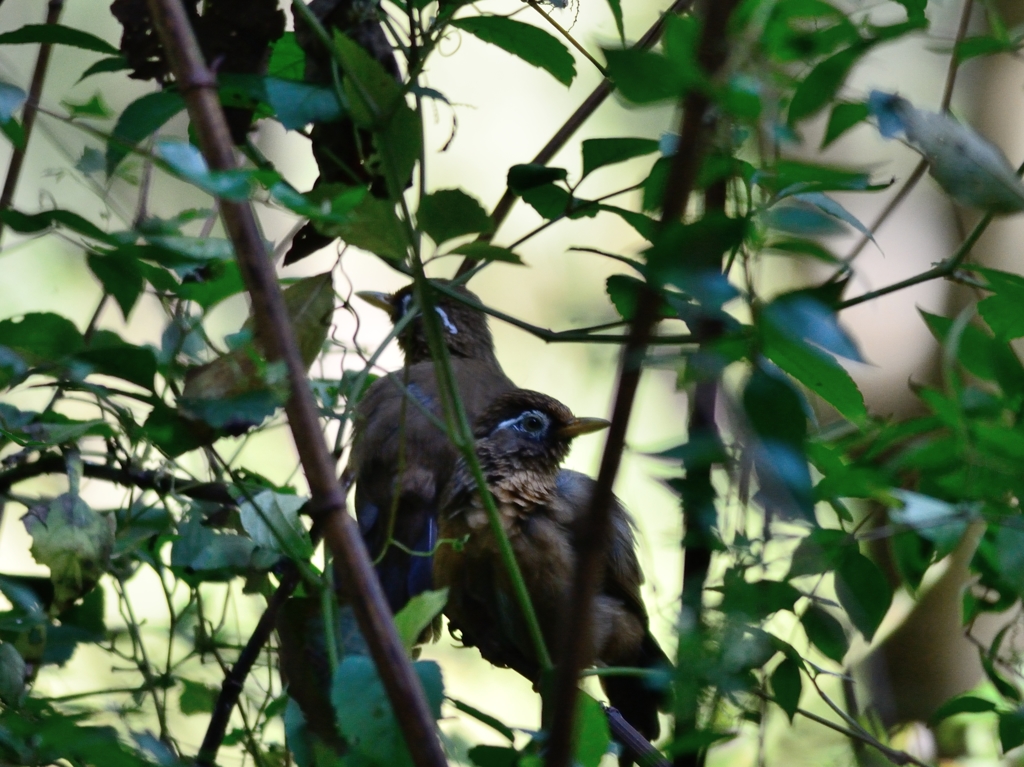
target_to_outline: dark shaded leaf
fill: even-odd
[[[464,235],[490,232],[493,228],[493,221],[477,200],[460,189],[447,189],[433,192],[423,197],[417,213],[417,224],[438,244]]]
[[[802,682],[800,666],[790,658],[784,658],[772,673],[770,681],[775,701],[786,714],[792,723],[794,717],[797,711],[802,690]]]
[[[842,627],[838,620],[819,606],[812,604],[800,618],[811,643],[827,657],[840,664],[849,647],[848,640]]]
[[[116,253],[105,256],[94,253],[88,254],[87,261],[89,268],[101,283],[105,291],[113,296],[121,309],[123,317],[127,321],[130,314],[143,290],[144,282],[142,272],[136,260],[129,257],[120,257]]]
[[[113,174],[119,164],[134,148],[137,144],[154,133],[173,117],[185,109],[184,100],[178,92],[171,90],[163,90],[142,96],[127,106],[118,118],[107,144],[106,157],[106,171],[108,176]]]
[[[520,256],[510,250],[496,246],[483,241],[467,243],[455,248],[451,252],[457,254],[464,255],[470,258],[481,261],[499,261],[507,263],[522,264],[523,262]]]
[[[9,44],[25,44],[40,43],[59,44],[116,56],[120,52],[107,42],[93,35],[82,30],[57,24],[30,24],[10,32],[0,34],[0,45]]]
[[[646,104],[669,100],[678,100],[688,84],[687,79],[667,57],[657,52],[629,48],[629,49],[604,49],[608,74],[615,84],[618,91],[628,101],[638,104]]]
[[[948,700],[939,707],[928,722],[933,725],[951,716],[964,713],[983,713],[996,710],[996,704],[989,700],[970,695],[962,695]]]
[[[893,596],[892,589],[886,577],[874,562],[858,552],[852,551],[843,559],[836,573],[835,587],[840,602],[853,624],[862,634],[866,641],[870,642],[891,604]]]
[[[333,88],[324,86],[267,76],[264,81],[264,87],[267,100],[277,119],[288,130],[299,130],[313,122],[332,122],[341,118],[343,111]]]
[[[587,139],[582,142],[583,176],[587,175],[599,168],[659,151],[659,142],[652,139],[632,138],[607,138],[603,139]]]
[[[546,70],[560,82],[570,86],[576,74],[575,60],[565,45],[544,29],[503,16],[477,16],[454,20],[451,25],[470,33],[487,43],[493,44],[535,66]]]
[[[814,68],[796,89],[788,113],[788,120],[791,125],[816,113],[832,100],[843,83],[852,67],[873,45],[873,41],[862,41],[831,56],[818,64]]]
[[[125,57],[120,55],[110,56],[97,61],[85,70],[79,78],[78,83],[95,74],[115,72],[131,69],[130,65]]]
[[[567,177],[567,171],[562,168],[553,168],[537,164],[522,164],[513,166],[508,170],[507,183],[510,191],[516,194],[521,195],[528,190],[558,181],[564,181]]]
[[[186,679],[182,679],[183,689],[179,698],[179,707],[182,713],[186,715],[211,713],[214,709],[220,690],[216,688]]]

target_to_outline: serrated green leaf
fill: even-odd
[[[417,224],[438,244],[464,235],[490,232],[493,228],[493,221],[478,201],[460,189],[447,189],[433,192],[423,197],[417,213]]]
[[[267,489],[240,503],[239,508],[240,521],[244,529],[258,546],[281,553],[297,561],[305,561],[313,554],[313,548],[307,531],[301,523],[299,514],[300,510],[306,503],[306,499],[299,496],[276,493]]]
[[[470,33],[483,41],[497,46],[532,65],[546,70],[560,82],[568,86],[576,76],[575,60],[565,45],[544,29],[503,16],[478,16],[454,20],[451,25]]]
[[[631,48],[627,49],[604,49],[608,74],[615,84],[618,91],[628,101],[638,104],[645,104],[668,100],[678,100],[689,83],[685,77],[666,56],[655,52]]]
[[[363,127],[371,128],[390,117],[399,103],[404,103],[401,86],[367,50],[339,31],[335,29],[334,45],[345,74],[344,85],[352,116],[356,123]]]
[[[326,235],[339,237],[350,245],[369,251],[387,260],[404,261],[407,253],[407,239],[404,229],[395,212],[393,203],[371,196],[366,196],[350,213],[343,223],[322,225],[321,230]]]
[[[186,679],[182,679],[183,689],[179,698],[179,708],[184,715],[207,714],[213,711],[219,693],[218,689],[204,684]]]
[[[295,32],[288,31],[271,44],[271,52],[267,67],[267,76],[290,80],[303,80],[305,73],[305,53],[296,40]]]

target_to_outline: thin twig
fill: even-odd
[[[207,501],[235,507],[236,502],[226,485],[214,482],[198,482],[177,477],[172,474],[126,466],[116,466],[83,461],[82,466],[84,476],[125,486],[154,491],[162,495],[181,495],[197,500]],[[66,473],[67,469],[65,458],[59,455],[45,455],[33,462],[21,464],[0,473],[0,496],[6,495],[15,484],[39,476]]]
[[[552,26],[596,68],[600,72],[602,76],[607,77],[607,71],[570,33],[545,11],[541,8],[537,0],[527,0],[530,6],[548,22]]]
[[[624,447],[627,429],[649,338],[659,315],[661,298],[652,286],[645,285],[630,328],[629,338],[622,350],[614,408],[599,472],[582,531],[570,601],[571,609],[564,625],[572,629],[563,632],[564,642],[559,658],[554,699],[554,713],[545,767],[568,767],[574,751],[574,727],[579,673],[590,660],[587,656],[591,630],[593,598],[601,578],[611,523],[612,490]],[[712,102],[704,92],[694,90],[683,98],[679,148],[672,160],[662,206],[661,230],[666,229],[682,219],[690,194],[694,189],[708,136],[704,118]],[[698,57],[709,76],[714,77],[724,62],[726,25],[737,0],[712,0],[707,4]]]
[[[22,124],[23,134],[22,147],[14,147],[10,161],[6,178],[0,197],[0,211],[5,211],[11,206],[21,173],[45,80],[53,43],[41,43],[26,102],[24,107]],[[56,24],[63,9],[64,0],[49,0],[45,24]],[[0,237],[3,232],[3,222],[0,222]]]
[[[606,78],[591,93],[548,142],[538,153],[531,162],[535,164],[546,164],[568,141],[614,90],[614,84]],[[633,49],[643,50],[651,48],[660,38],[664,30],[666,19],[671,15],[682,13],[691,7],[696,0],[675,0],[672,4],[640,39],[635,45]],[[507,187],[491,215],[494,224],[492,236],[506,219],[518,197]],[[461,276],[477,265],[478,261],[467,257],[460,266],[456,276]]]
[[[388,604],[354,520],[345,512],[345,499],[335,475],[335,467],[322,435],[316,406],[273,267],[249,204],[221,200],[221,212],[251,299],[256,326],[271,361],[283,360],[287,368],[290,394],[285,410],[318,515],[324,518],[326,540],[345,583],[359,626],[365,638],[414,763],[420,767],[442,767],[446,764],[427,699],[397,634]],[[148,0],[151,13],[183,95],[204,156],[212,170],[227,170],[236,168],[231,139],[217,93],[216,80],[207,67],[180,0]]]

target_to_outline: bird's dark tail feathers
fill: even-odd
[[[665,708],[667,704],[667,690],[658,685],[657,681],[645,676],[606,676],[601,678],[603,688],[608,696],[611,706],[617,709],[629,724],[651,741],[657,739],[660,734],[658,711]],[[652,635],[647,633],[634,666],[642,668],[656,670],[667,670],[671,668],[671,663]]]

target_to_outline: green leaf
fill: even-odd
[[[69,211],[57,209],[45,211],[31,215],[9,209],[0,212],[0,221],[15,231],[25,234],[32,234],[44,231],[57,224],[61,225],[77,233],[95,240],[110,244],[117,244],[115,238],[102,230],[89,221],[76,214]]]
[[[414,647],[420,643],[422,634],[441,613],[447,601],[448,595],[448,588],[436,590],[429,590],[413,596],[409,601],[395,616],[396,629],[407,651],[411,652]]]
[[[870,642],[891,605],[893,594],[892,589],[886,577],[874,562],[858,552],[851,551],[842,561],[836,572],[835,588],[840,602],[853,624],[862,634],[866,641]]]
[[[267,101],[274,112],[277,120],[288,130],[300,130],[310,123],[332,122],[340,119],[344,113],[334,89],[330,87],[274,77],[266,77],[263,82]]]
[[[614,82],[618,91],[625,99],[636,104],[647,104],[667,100],[678,100],[688,84],[687,78],[673,64],[666,56],[655,52],[630,48],[628,49],[604,49],[608,75]]]
[[[30,551],[36,562],[49,568],[55,591],[54,604],[56,610],[61,611],[93,588],[101,576],[107,571],[114,542],[114,517],[108,514],[101,515],[93,510],[77,495],[66,493],[50,501],[33,506],[21,520],[33,541]]]
[[[106,159],[106,171],[109,176],[113,174],[119,164],[134,148],[137,144],[154,133],[173,117],[185,109],[184,99],[177,91],[163,90],[142,96],[127,106],[118,118],[107,144]]]
[[[213,713],[220,690],[216,688],[186,679],[182,679],[183,689],[179,698],[179,707],[182,713],[186,715]]]
[[[836,140],[844,133],[856,125],[866,120],[869,115],[868,105],[861,103],[838,103],[833,107],[821,148],[823,149]]]
[[[781,581],[763,580],[752,582],[747,581],[741,572],[734,570],[728,570],[725,576],[722,588],[723,594],[721,609],[724,613],[756,621],[761,620],[781,610],[792,610],[795,603],[801,596],[800,592],[789,583]]]
[[[412,761],[396,720],[389,700],[372,661],[368,656],[347,655],[338,666],[331,683],[331,701],[334,707],[338,728],[354,756],[362,762],[383,767],[410,767]],[[414,664],[414,668],[424,687],[434,718],[440,718],[440,706],[444,695],[440,667],[432,661],[421,661]]]
[[[26,662],[12,643],[0,642],[0,702],[11,709],[16,709],[20,707],[25,692],[26,672]]]
[[[478,767],[518,767],[520,754],[515,748],[486,745],[478,745],[469,750],[468,755],[472,763]]]
[[[198,147],[188,142],[179,140],[158,140],[154,146],[155,154],[168,165],[179,177],[212,195],[234,200],[243,200],[247,198],[252,183],[259,171],[243,169],[220,171],[211,171]]]
[[[575,725],[576,753],[575,762],[583,767],[597,767],[607,751],[611,739],[606,715],[597,701],[585,692],[581,691],[578,698]]]
[[[91,252],[87,256],[87,265],[103,286],[104,290],[113,296],[121,309],[123,316],[126,322],[144,288],[144,281],[141,269],[134,258],[119,256],[115,254],[104,256]]]
[[[458,710],[470,716],[480,722],[490,727],[505,737],[512,744],[515,740],[515,732],[510,728],[496,718],[481,711],[470,705],[458,700],[448,697],[447,700]]]
[[[93,336],[88,347],[76,353],[74,357],[75,361],[85,364],[93,372],[116,377],[152,391],[157,367],[156,357],[151,347],[137,346],[128,343],[111,331],[96,331]]]
[[[623,16],[621,4],[621,0],[607,0],[610,9],[612,13],[621,42],[625,45],[625,40]]]
[[[546,70],[560,82],[567,86],[571,84],[576,74],[574,58],[565,45],[552,35],[539,27],[502,16],[478,16],[454,20],[451,25],[470,33],[485,42],[493,44],[535,66]]]
[[[276,493],[267,489],[244,501],[239,504],[240,521],[244,529],[258,546],[284,554],[297,561],[304,561],[312,555],[313,548],[307,531],[300,521],[299,511],[306,503],[306,499],[299,496]]]
[[[992,701],[970,695],[963,695],[949,699],[943,703],[929,719],[929,724],[934,725],[951,716],[966,713],[984,713],[996,710],[996,704]]]
[[[507,176],[508,189],[515,194],[520,195],[531,189],[550,184],[556,181],[564,181],[567,177],[567,171],[563,168],[553,168],[538,164],[522,164],[512,166],[509,170]]]
[[[788,114],[788,120],[791,125],[815,114],[834,98],[853,66],[872,46],[872,41],[865,41],[853,45],[831,56],[818,64],[798,86],[791,102]]]
[[[422,127],[419,113],[407,105],[404,101],[400,101],[382,129],[374,135],[374,145],[378,153],[391,168],[391,174],[401,185],[411,178],[414,166],[420,158],[422,147]],[[400,195],[403,189],[399,189],[394,192]]]
[[[101,93],[96,91],[91,98],[84,102],[80,103],[76,103],[66,100],[61,102],[64,107],[68,110],[72,118],[79,117],[89,117],[105,119],[109,117],[113,114],[103,98]]]
[[[267,66],[267,76],[289,80],[303,80],[305,73],[305,53],[296,40],[295,32],[290,31],[285,33],[271,44],[271,54]]]
[[[417,223],[435,242],[439,244],[463,235],[490,232],[493,228],[493,221],[477,200],[459,189],[436,190],[422,198],[417,215]]]
[[[206,311],[226,298],[244,291],[244,286],[236,261],[229,261],[215,266],[220,267],[213,278],[194,282],[187,282],[175,287],[176,294],[183,299],[194,301]]]
[[[26,140],[23,125],[13,118],[4,122],[0,120],[0,130],[8,139],[14,148],[18,150],[24,151],[26,147]]]
[[[868,416],[863,397],[849,373],[830,355],[801,341],[796,340],[766,325],[761,328],[765,356],[783,370],[834,407],[842,416],[855,423],[863,422]]]
[[[854,361],[864,362],[852,339],[840,325],[837,314],[822,301],[808,291],[796,291],[780,295],[764,307],[761,321],[772,326],[776,331],[798,341],[807,341],[832,353]]]
[[[994,295],[988,297],[979,302],[978,311],[997,337],[1003,340],[1010,340],[1024,336],[1024,278],[1019,275],[988,268],[974,268],[985,277]]]
[[[802,688],[802,678],[799,664],[789,658],[784,658],[771,675],[770,681],[775,701],[787,715],[791,723],[798,709]]]
[[[88,77],[96,74],[122,71],[131,69],[132,68],[125,57],[120,55],[116,55],[98,60],[84,71],[77,81],[79,83]]]
[[[856,542],[850,535],[841,530],[813,528],[808,536],[803,538],[793,554],[787,580],[805,575],[819,575],[836,569],[846,556],[855,551]]]
[[[833,616],[817,605],[811,605],[803,615],[801,621],[811,643],[827,657],[839,664],[842,660],[849,648],[848,640],[840,623]]]
[[[31,313],[18,318],[13,318],[0,322],[0,346],[5,346],[17,352],[31,364],[56,361],[81,350],[83,346],[82,336],[71,321],[59,315],[51,313]]]
[[[205,435],[198,431],[194,423],[180,415],[178,411],[159,401],[153,408],[143,426],[142,436],[172,459],[210,442]]]
[[[463,255],[478,261],[497,261],[516,264],[522,264],[523,262],[520,256],[508,249],[492,245],[486,242],[479,241],[464,244],[452,250],[451,253]]]
[[[345,74],[344,86],[352,116],[356,123],[362,127],[371,128],[391,116],[398,105],[404,102],[402,87],[367,50],[335,29],[334,45]]]
[[[582,141],[583,177],[599,168],[659,151],[659,142],[653,139],[633,138],[607,138],[603,139],[590,139]]]
[[[119,54],[119,50],[98,37],[81,30],[57,24],[30,24],[10,32],[0,34],[0,45],[7,44],[24,44],[39,43],[60,44],[101,53],[115,55]]]
[[[0,122],[5,124],[11,120],[14,114],[22,105],[27,100],[27,95],[25,91],[18,87],[0,80]]]
[[[351,245],[371,252],[387,260],[404,261],[407,253],[407,239],[404,229],[395,212],[394,203],[371,196],[366,196],[351,212],[344,223],[322,226],[321,231],[326,235],[339,237]]]
[[[999,720],[998,729],[1001,746],[1004,753],[1024,744],[1024,708],[999,714]]]

